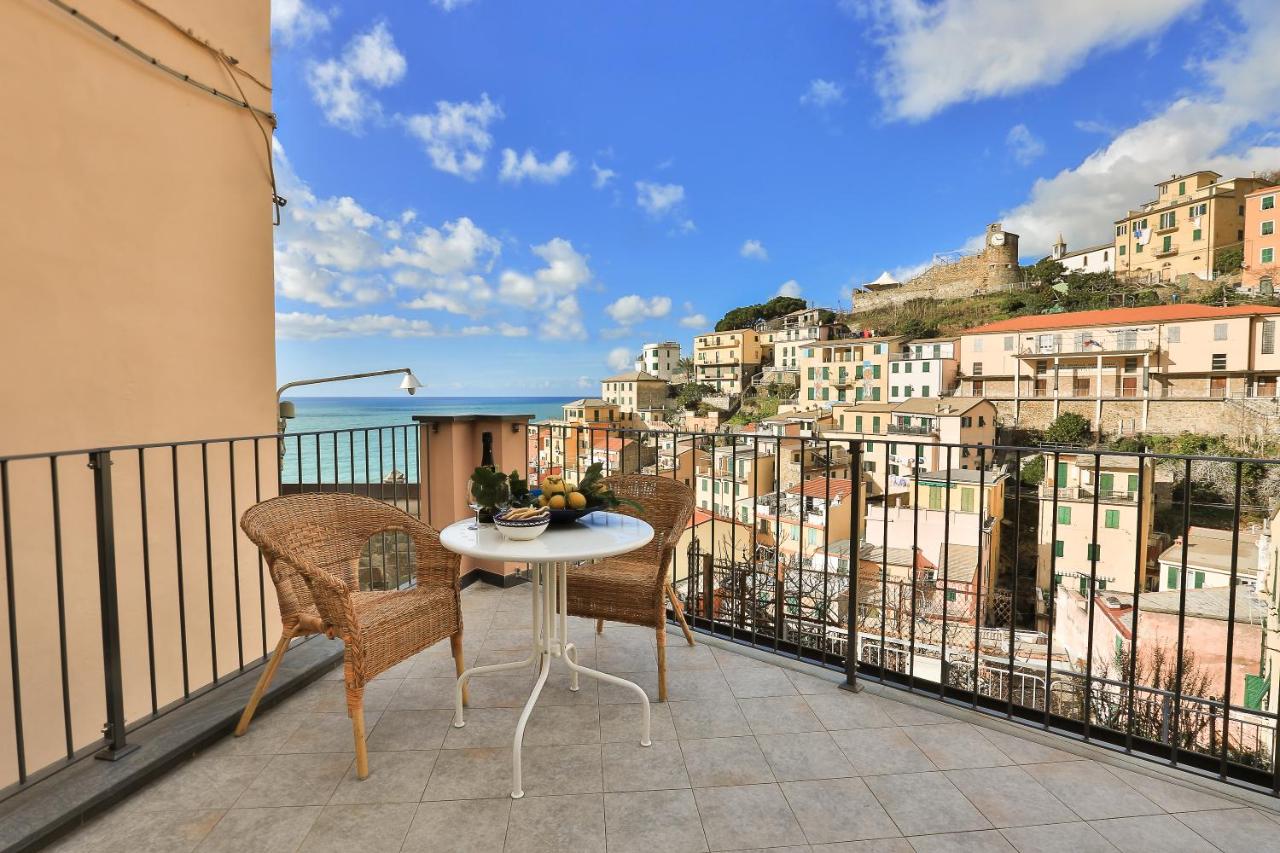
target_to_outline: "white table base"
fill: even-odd
[[[567,641],[567,562],[531,564],[532,588],[532,642],[529,658],[519,661],[473,667],[464,671],[457,680],[454,726],[460,728],[465,726],[462,696],[464,686],[474,675],[535,666],[539,667],[539,674],[519,717],[514,736],[512,799],[523,798],[521,763],[522,740],[529,717],[548,678],[552,659],[562,660],[570,671],[570,691],[578,691],[578,674],[632,689],[640,695],[642,713],[642,731],[640,744],[645,747],[651,746],[649,698],[640,686],[628,680],[578,664],[576,646]]]

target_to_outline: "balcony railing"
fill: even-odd
[[[848,455],[851,470],[888,469],[890,441],[741,435],[728,447],[722,434],[601,427],[580,427],[597,438],[630,438],[637,452],[604,457],[607,475],[651,468],[673,478],[683,476],[672,448],[711,450],[775,467],[775,485],[761,498],[732,502],[736,520],[725,517],[726,497],[695,489],[695,507],[707,506],[682,533],[667,570],[694,629],[838,671],[849,684],[866,679],[1193,769],[1274,794],[1280,778],[1275,760],[1276,710],[1255,677],[1262,669],[1259,635],[1275,649],[1280,633],[1252,620],[1267,607],[1231,595],[1220,616],[1202,600],[1214,590],[1193,590],[1197,600],[1151,624],[1151,605],[1125,590],[1145,589],[1154,563],[1138,543],[1113,553],[1104,501],[1124,499],[1137,505],[1131,529],[1175,538],[1203,525],[1242,530],[1271,511],[1249,503],[1266,490],[1277,460],[938,443],[940,476],[893,486],[910,504],[867,525],[863,509],[872,484],[855,480],[853,494],[833,495],[834,480],[809,481],[805,494],[824,502],[826,510],[807,509],[799,536],[788,528],[787,511],[800,512],[801,501],[788,490],[807,479],[804,452],[792,483],[776,460],[795,450]],[[430,430],[401,426],[187,442],[0,458],[0,516],[8,613],[9,701],[16,723],[6,737],[9,794],[102,748],[123,753],[147,723],[262,661],[277,626],[263,564],[236,527],[240,512],[277,491],[324,489],[367,494],[429,517],[424,484],[417,481],[419,442]],[[1131,463],[1141,473],[1136,491],[1107,493],[1074,506],[1070,524],[1060,524],[1057,509],[1066,492],[1016,487],[1040,465],[1051,473],[1068,456],[1086,470]],[[536,485],[551,468],[581,470],[590,458],[562,440],[572,426],[544,424],[532,429],[533,446],[551,448],[528,458],[528,478]],[[362,586],[389,589],[411,581],[408,549],[395,542],[371,542],[361,566]],[[1110,579],[1090,606],[1063,608],[1054,576]],[[998,477],[991,464],[1006,466],[1005,503],[981,514],[959,512]],[[1229,589],[1243,588],[1250,545],[1239,543]],[[49,565],[45,584],[16,583],[42,557]],[[1174,486],[1147,497],[1156,470]],[[1187,550],[1181,551],[1179,589],[1186,590]],[[1276,579],[1268,576],[1258,592],[1270,596]],[[72,634],[86,620],[96,630]]]
[[[1129,490],[1099,490],[1085,486],[1072,486],[1055,488],[1044,484],[1039,490],[1041,497],[1052,497],[1055,491],[1058,498],[1063,500],[1078,501],[1092,500],[1096,495],[1099,500],[1106,502],[1132,503],[1137,501],[1138,497],[1137,491]]]
[[[897,423],[890,423],[887,430],[891,434],[926,436],[937,435],[939,429],[935,426],[929,426],[909,425]]]

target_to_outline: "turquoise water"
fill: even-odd
[[[410,481],[417,479],[417,432],[412,419],[414,415],[469,414],[530,414],[535,422],[561,416],[561,406],[571,398],[550,397],[301,397],[293,398],[297,417],[287,422],[282,473],[284,483],[378,483],[394,472],[408,472]],[[338,431],[316,436],[299,434],[319,431]]]

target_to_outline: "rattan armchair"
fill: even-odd
[[[619,557],[568,569],[567,602],[569,615],[597,619],[597,632],[602,631],[604,619],[653,628],[656,633],[659,701],[666,701],[666,614],[665,599],[669,599],[688,643],[694,642],[668,577],[674,550],[693,513],[694,495],[692,489],[676,480],[653,475],[629,474],[609,477],[605,482],[616,496],[634,501],[645,508],[642,513],[624,505],[617,512],[644,518],[656,531],[653,540],[643,548]]]
[[[242,716],[235,733],[243,735],[292,638],[321,631],[344,640],[344,671],[348,714],[352,718],[358,778],[367,778],[368,766],[363,707],[363,687],[378,674],[449,636],[458,674],[464,670],[459,577],[460,557],[441,547],[437,531],[396,507],[364,496],[334,492],[282,496],[257,504],[244,513],[240,526],[263,553],[277,591],[283,626],[281,639]],[[368,592],[359,591],[359,560],[370,538],[385,532],[406,534],[412,544],[417,584],[409,589]]]

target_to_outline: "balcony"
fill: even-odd
[[[891,422],[888,426],[888,430],[889,434],[920,436],[938,436],[938,429],[936,425],[925,426],[913,425],[907,425]]]
[[[438,524],[466,512],[441,506],[429,454],[448,452],[448,428],[428,418],[413,426],[122,448],[105,452],[115,465],[84,469],[85,453],[61,455],[63,525],[47,516],[14,532],[6,505],[4,537],[19,544],[5,565],[23,567],[27,541],[64,541],[68,571],[107,571],[78,538],[93,527],[69,523],[84,503],[101,525],[113,523],[87,484],[114,468],[119,589],[91,605],[125,637],[101,654],[120,663],[103,715],[115,720],[121,755],[114,764],[85,759],[114,740],[97,737],[103,672],[82,673],[83,655],[62,664],[78,702],[66,722],[71,755],[42,761],[36,746],[61,741],[64,723],[59,698],[43,713],[41,691],[59,682],[56,647],[48,670],[26,667],[9,681],[22,688],[24,738],[2,729],[10,755],[27,755],[26,780],[11,780],[0,805],[0,847],[10,847],[37,815],[66,836],[62,849],[287,849],[420,850],[470,845],[476,849],[744,849],[746,845],[799,846],[901,836],[940,849],[1003,838],[1027,850],[1091,829],[1115,831],[1120,818],[1154,815],[1221,840],[1243,832],[1255,843],[1272,824],[1270,799],[1114,753],[1055,732],[1084,730],[1098,743],[1125,743],[1124,701],[1134,695],[1143,712],[1132,742],[1135,755],[1168,756],[1158,719],[1165,691],[1081,664],[1027,624],[1047,609],[987,590],[1015,608],[1017,664],[996,611],[975,620],[975,595],[963,582],[965,542],[949,542],[950,564],[909,590],[895,577],[820,568],[825,537],[756,542],[751,528],[775,529],[768,508],[799,509],[779,488],[750,503],[741,530],[720,517],[689,528],[674,553],[669,576],[697,637],[692,647],[673,629],[667,647],[669,703],[653,703],[654,747],[632,743],[639,708],[615,687],[552,679],[526,730],[524,800],[509,800],[511,736],[533,673],[478,676],[467,728],[451,728],[452,664],[447,647],[436,646],[377,678],[366,691],[372,776],[355,780],[337,640],[296,641],[270,700],[243,739],[225,737],[279,629],[273,612],[259,605],[257,552],[245,547],[230,558],[237,511],[275,492],[348,490],[387,500]],[[1275,715],[1214,694],[1182,694],[1183,720],[1204,719],[1177,749],[1181,763],[1219,765],[1224,729],[1231,749],[1225,779],[1241,786],[1270,784]],[[477,580],[461,594],[469,660],[517,660],[531,624],[528,585],[500,589]],[[653,630],[573,619],[569,631],[584,661],[657,692]],[[361,564],[361,587],[391,590],[412,583],[414,554],[404,543],[371,541]],[[186,629],[144,631],[143,612],[165,626],[178,605],[169,578],[175,507],[163,497],[178,492],[189,576]],[[25,490],[51,469],[48,455],[0,459],[5,486]],[[15,599],[19,660],[31,655],[30,585]],[[853,500],[804,517],[825,524],[847,512],[853,541],[863,538]],[[887,442],[827,441],[830,452],[878,458]],[[155,780],[155,756],[171,729],[189,739],[165,759],[172,772]],[[125,522],[129,503],[145,497],[151,507],[145,534]],[[189,652],[191,683],[173,694],[179,649]],[[92,803],[67,798],[91,777],[106,781]],[[926,533],[930,510],[918,505],[901,509],[910,526]],[[149,543],[152,588],[136,583],[144,564],[131,556]],[[218,662],[209,661],[207,612],[219,628]],[[730,559],[722,524],[736,531],[740,559]],[[535,482],[556,460],[533,458],[528,474]],[[789,438],[743,436],[745,443],[785,444]],[[211,601],[200,584],[210,578],[220,593]],[[110,707],[114,696],[128,697],[120,717]],[[201,729],[188,721],[214,709]],[[900,528],[887,541],[912,541]],[[660,440],[631,430],[635,442]],[[896,689],[912,678],[915,694]],[[76,641],[98,643],[94,630]],[[839,689],[854,680],[862,693]]]
[[[1056,489],[1058,500],[1077,501],[1092,501],[1096,494],[1099,501],[1114,503],[1137,503],[1137,491],[1123,490],[1098,490],[1084,486],[1070,486]],[[1046,500],[1053,498],[1055,490],[1052,485],[1040,485],[1039,490],[1040,497]]]

